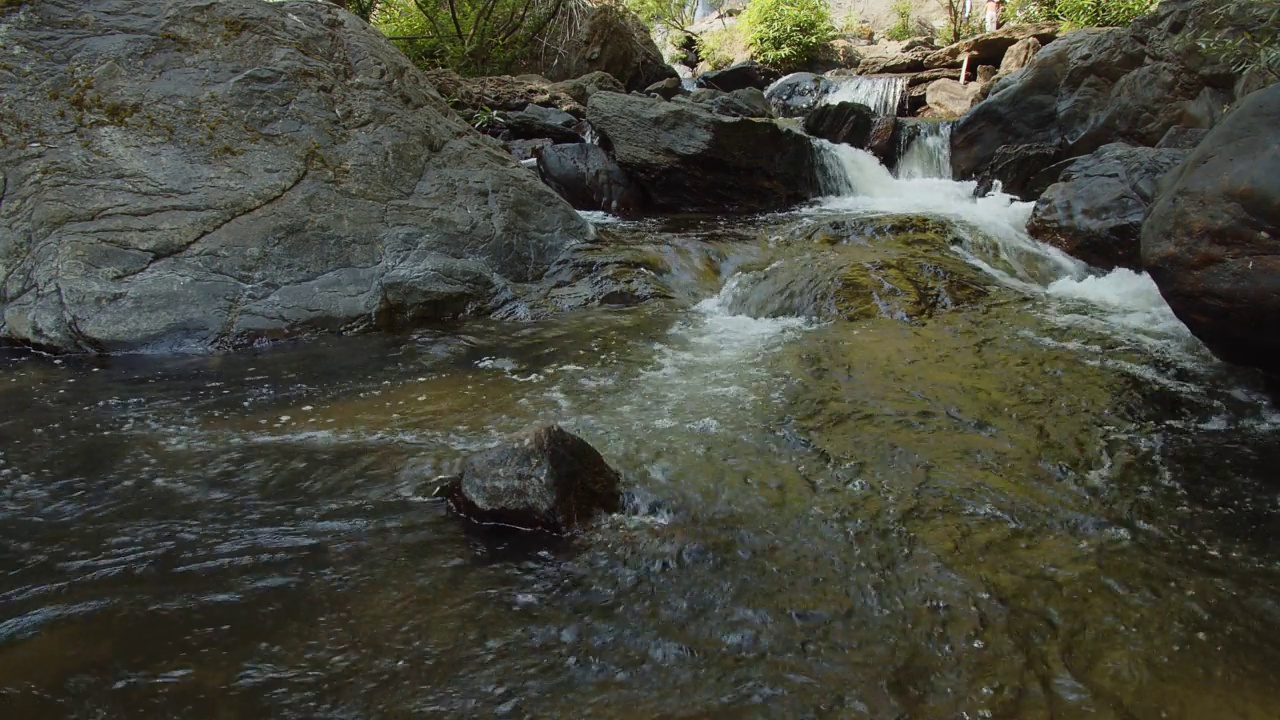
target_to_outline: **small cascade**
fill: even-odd
[[[900,76],[844,76],[829,78],[835,86],[822,101],[826,104],[834,104],[842,102],[855,102],[868,106],[878,115],[897,116],[907,93],[907,78]]]
[[[874,156],[846,145],[832,143],[821,139],[813,139],[819,190],[824,197],[839,197],[875,194],[878,189],[892,186],[895,182],[894,178]]]
[[[898,161],[895,174],[900,179],[952,179],[951,156],[951,143],[952,121],[936,122],[929,121],[913,123],[904,127],[900,135]]]

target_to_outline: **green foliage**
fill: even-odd
[[[499,113],[486,105],[480,108],[471,119],[471,125],[478,130],[484,131],[489,129],[495,125],[499,118]]]
[[[369,22],[383,0],[345,0],[345,8],[350,12]]]
[[[374,9],[373,24],[397,44],[408,57],[421,67],[446,67],[465,75],[487,75],[504,73],[519,63],[537,44],[566,4],[566,0],[384,0]]]
[[[1231,66],[1234,71],[1242,73],[1251,70],[1269,74],[1271,82],[1280,81],[1280,0],[1242,0],[1217,7],[1211,14],[1208,30],[1195,40],[1203,53]]]
[[[722,69],[732,64],[742,56],[748,55],[749,50],[743,31],[743,24],[739,23],[728,27],[706,31],[697,36],[698,54],[701,59],[709,64],[712,69]]]
[[[967,17],[964,12],[965,4],[964,0],[935,0],[944,12],[946,22],[940,39],[945,43],[951,44],[980,33],[985,29],[981,26],[982,13],[977,12],[972,13]]]
[[[1074,27],[1106,27],[1127,25],[1136,18],[1153,10],[1160,0],[1011,0],[1003,13],[1005,22],[1057,22]]]
[[[624,0],[625,6],[644,22],[649,25],[660,26],[679,32],[693,23],[697,3],[691,3],[686,0]]]
[[[833,38],[834,30],[827,0],[753,0],[742,17],[746,38],[754,56],[759,62],[785,70],[798,68],[811,59]]]
[[[913,18],[911,5],[906,2],[898,2],[892,8],[896,19],[893,25],[885,31],[885,35],[889,40],[902,41],[914,36],[915,23]]]

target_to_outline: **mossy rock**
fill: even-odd
[[[911,323],[985,298],[989,292],[990,278],[950,249],[960,240],[949,222],[921,216],[894,215],[869,218],[849,218],[809,223],[783,231],[782,257],[773,263],[741,274],[726,293],[731,311],[758,317],[800,316],[824,320],[858,320],[882,317]]]

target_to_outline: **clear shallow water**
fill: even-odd
[[[1018,235],[1020,207],[999,198],[967,202],[953,183],[861,179],[872,190],[793,213],[787,223],[923,210],[969,229],[953,252],[986,269],[993,291],[983,302],[920,321],[810,322],[800,318],[757,319],[728,313],[729,289],[686,302],[584,311],[529,325],[484,322],[402,338],[332,338],[229,356],[63,359],[9,355],[0,364],[0,704],[7,717],[375,718],[420,716],[605,717],[979,717],[1042,718],[1274,717],[1280,652],[1271,640],[1280,627],[1279,416],[1254,377],[1215,364],[1165,309],[1144,276],[1119,272],[1100,277]],[[627,477],[629,509],[579,538],[557,541],[467,529],[423,497],[433,478],[506,433],[556,420],[592,441]],[[724,230],[719,268],[790,252],[767,219],[732,224],[706,220],[685,232],[704,241]],[[652,234],[643,222],[613,231]]]

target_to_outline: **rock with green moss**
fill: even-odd
[[[357,18],[328,3],[243,0],[134,0],[128,3],[40,0],[3,15],[6,70],[0,77],[0,340],[60,350],[114,351],[159,348],[208,349],[306,333],[404,325],[481,312],[510,297],[510,288],[536,282],[567,248],[592,238],[595,232],[571,207],[453,113],[420,72],[382,36]]]

